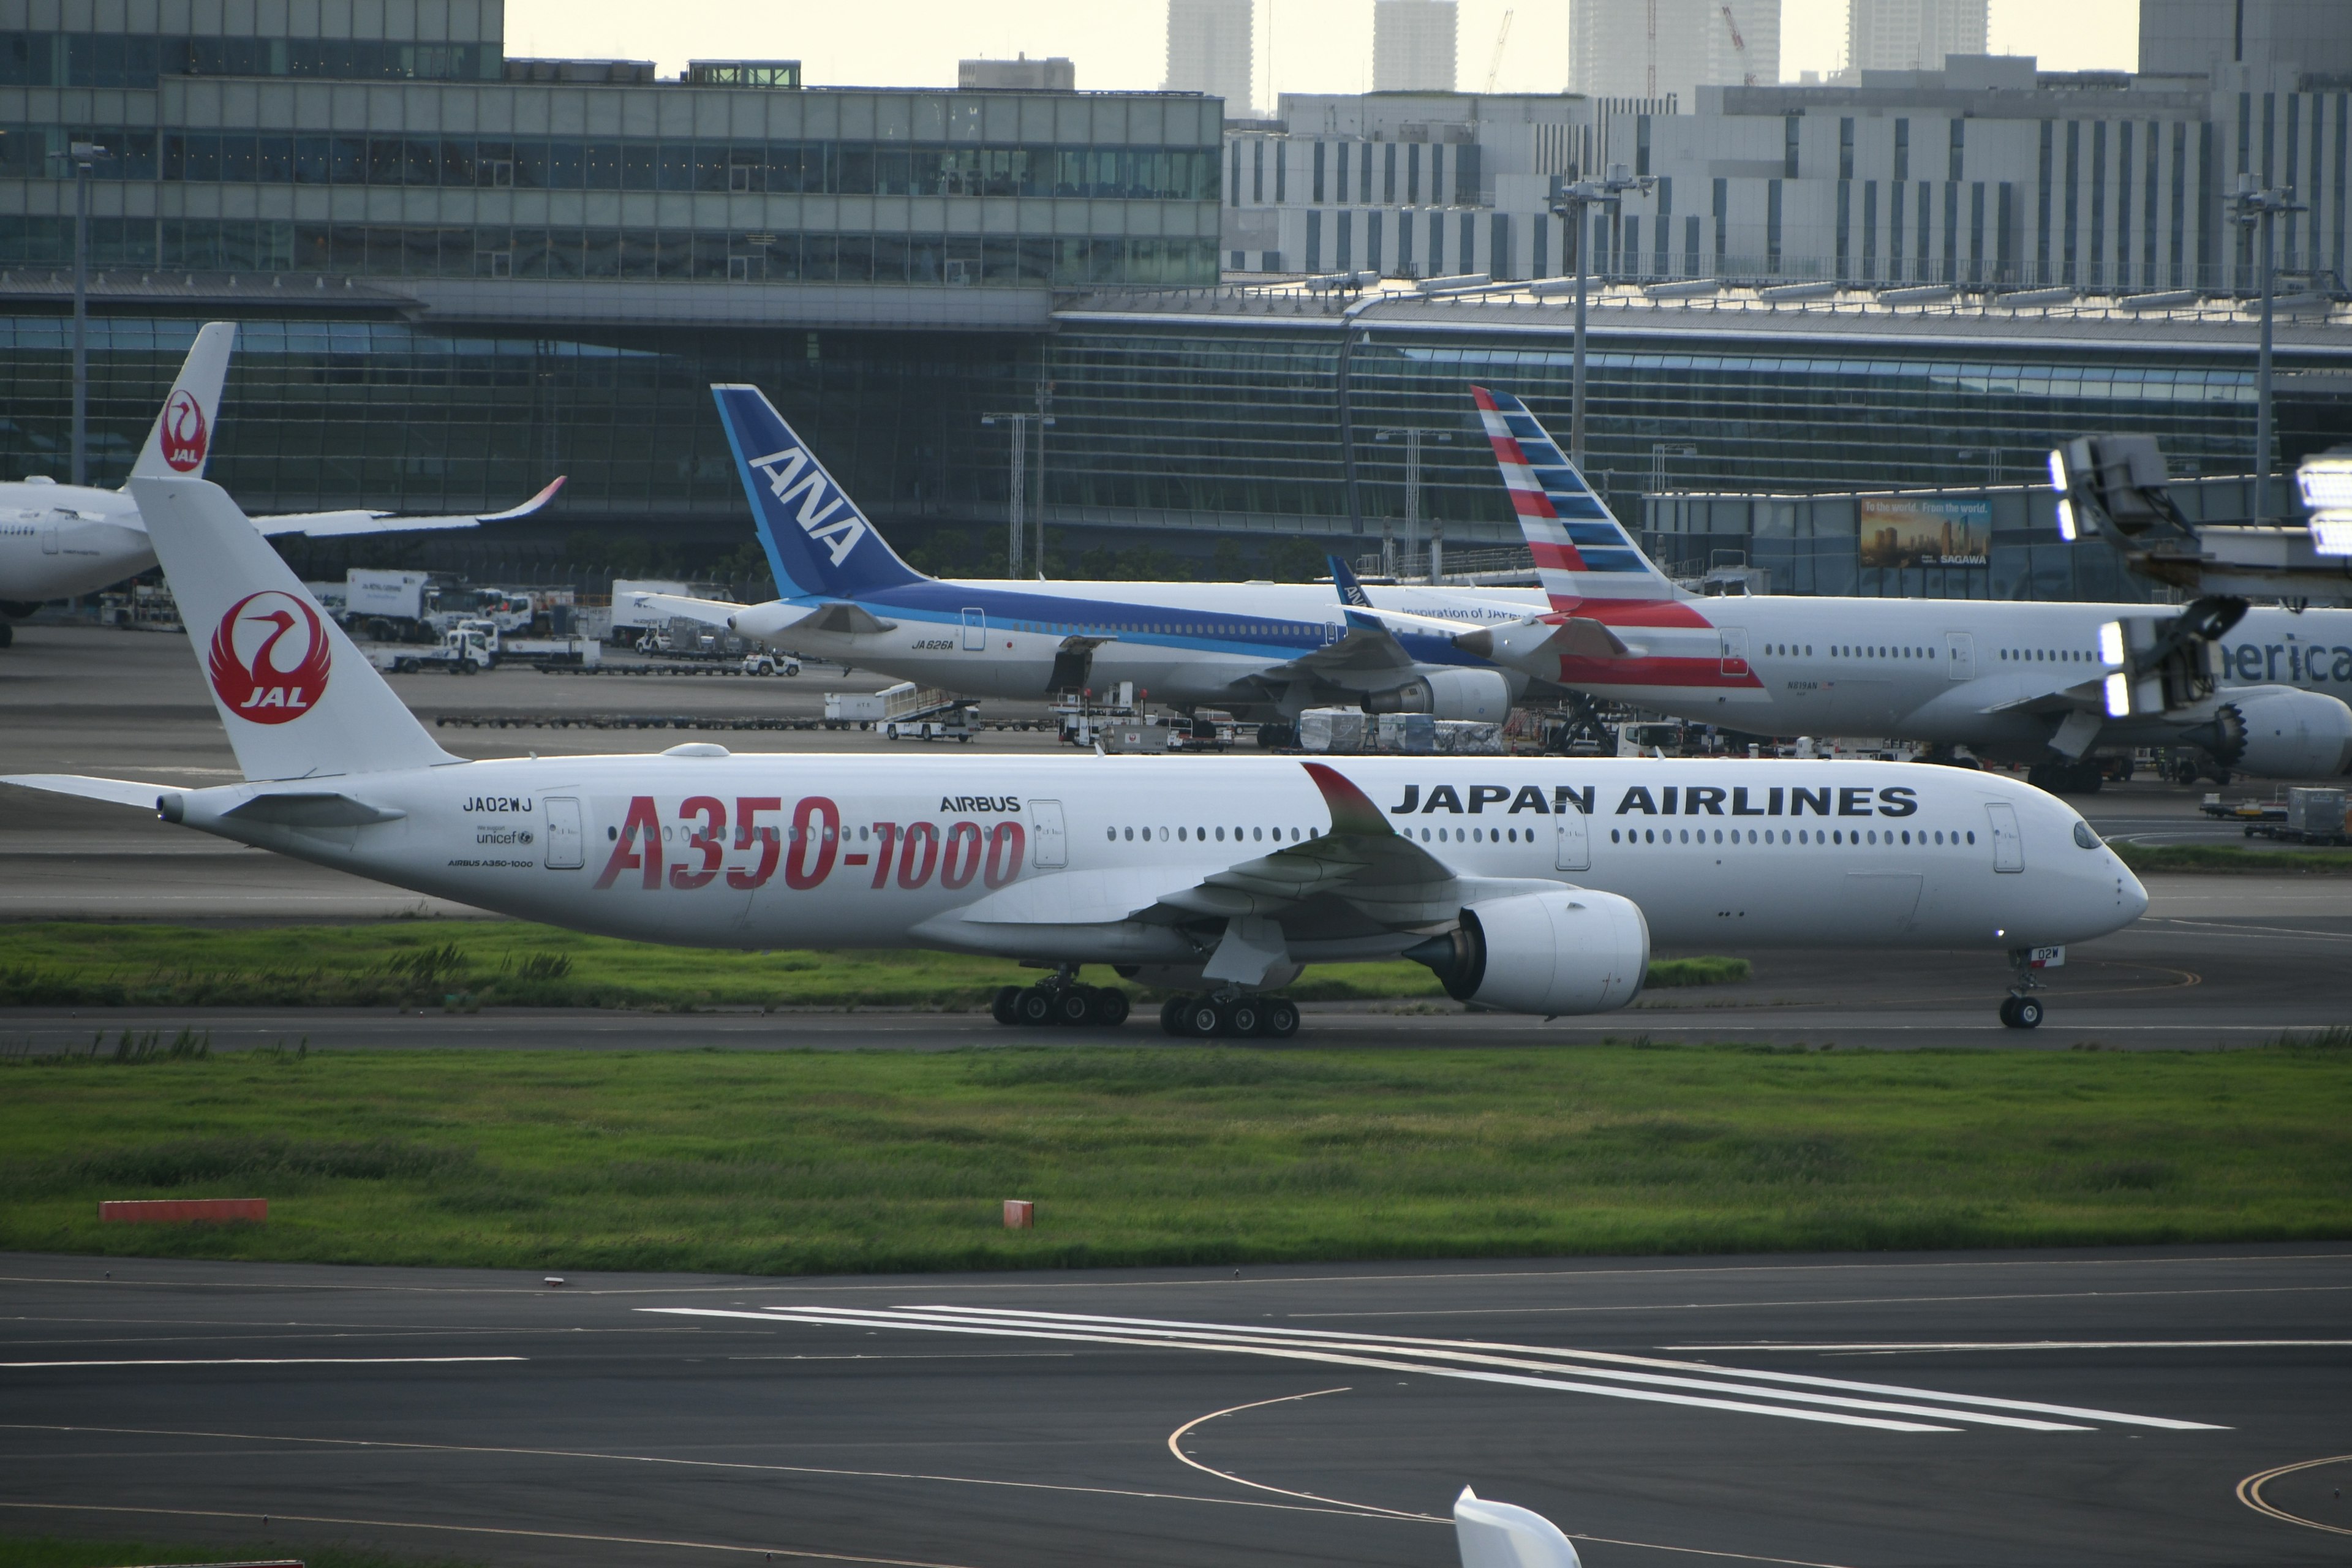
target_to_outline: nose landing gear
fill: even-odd
[[[2042,988],[2032,963],[2032,949],[2011,949],[2009,955],[2016,979],[2009,994],[2000,1004],[1998,1016],[2004,1026],[2013,1029],[2034,1029],[2044,1020],[2043,1004],[2031,994]]]

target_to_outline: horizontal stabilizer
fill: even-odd
[[[0,784],[155,811],[159,797],[173,791],[173,786],[82,775],[55,774],[29,774],[22,775],[0,775]]]
[[[245,821],[259,821],[289,827],[350,827],[400,820],[407,815],[404,811],[373,805],[344,794],[327,792],[287,792],[260,795],[222,813],[222,816]]]

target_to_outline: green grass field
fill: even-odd
[[[1396,1258],[2333,1238],[2352,1235],[2352,1031],[2320,1044],[2224,1053],[1871,1053],[1588,1047],[1391,1051],[1014,1047],[956,1053],[312,1054],[0,1062],[0,1249],[413,1264],[791,1272]],[[174,1195],[268,1196],[266,1225],[100,1226],[100,1199]],[[1004,1232],[998,1206],[1008,1196],[1038,1203],[1035,1231]]]
[[[2287,849],[2258,849],[2229,845],[2193,845],[2142,846],[2126,843],[2112,843],[2116,854],[2135,872],[2187,872],[2218,874],[2312,874],[2333,875],[2352,874],[2352,850],[2315,848]]]
[[[331,926],[212,928],[62,922],[0,923],[0,1006],[441,1005],[452,995],[462,1005],[669,1009],[705,1007],[982,1007],[998,987],[1039,977],[1010,962],[923,952],[746,952],[670,947],[593,936],[521,922],[436,920]],[[1426,967],[1399,963],[1318,966],[1287,992],[1301,1000],[1439,998],[1444,992]],[[1747,960],[1697,956],[1654,963],[1648,984],[1654,988],[1743,979],[1749,973]],[[1109,971],[1096,969],[1087,978],[1109,984]]]

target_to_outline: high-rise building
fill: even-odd
[[[2208,75],[2217,88],[2238,85],[2223,79],[2231,67],[2278,68],[2310,75],[2352,74],[2352,8],[2339,0],[2140,0],[2138,71],[2149,75]]]
[[[1374,14],[1374,90],[1454,92],[1457,71],[1457,19],[1455,0],[1376,0]]]
[[[959,62],[958,89],[1037,91],[1075,91],[1075,68],[1073,61],[1059,57],[1032,61],[1024,55],[1013,61],[998,59],[963,59]]]
[[[1575,0],[1570,15],[1570,90],[1600,98],[1655,100],[1672,96],[1687,110],[1697,86],[1772,86],[1779,81],[1781,0]]]
[[[1223,100],[1228,118],[1247,118],[1254,102],[1254,0],[1168,0],[1167,91],[1196,91]]]
[[[1849,0],[1848,63],[1850,70],[1938,70],[1948,55],[1983,55],[1988,51],[1988,0]]]

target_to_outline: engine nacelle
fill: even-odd
[[[1505,1011],[1551,1016],[1598,1014],[1621,1008],[1635,999],[1645,977],[1650,944],[1646,921],[1639,907],[1621,895],[1565,888],[1487,900],[1464,908],[1457,929],[1407,950],[1405,956],[1430,966],[1455,999]]]
[[[2184,731],[2182,738],[2207,750],[2221,765],[2264,777],[2284,778],[2334,776],[2352,771],[2352,709],[2333,696],[2290,687],[2271,687],[2235,691],[2214,705],[2210,719]]]
[[[1441,719],[1503,721],[1508,718],[1513,700],[1509,682],[1500,672],[1478,669],[1439,669],[1385,691],[1365,695],[1360,705],[1369,713],[1426,713]]]

